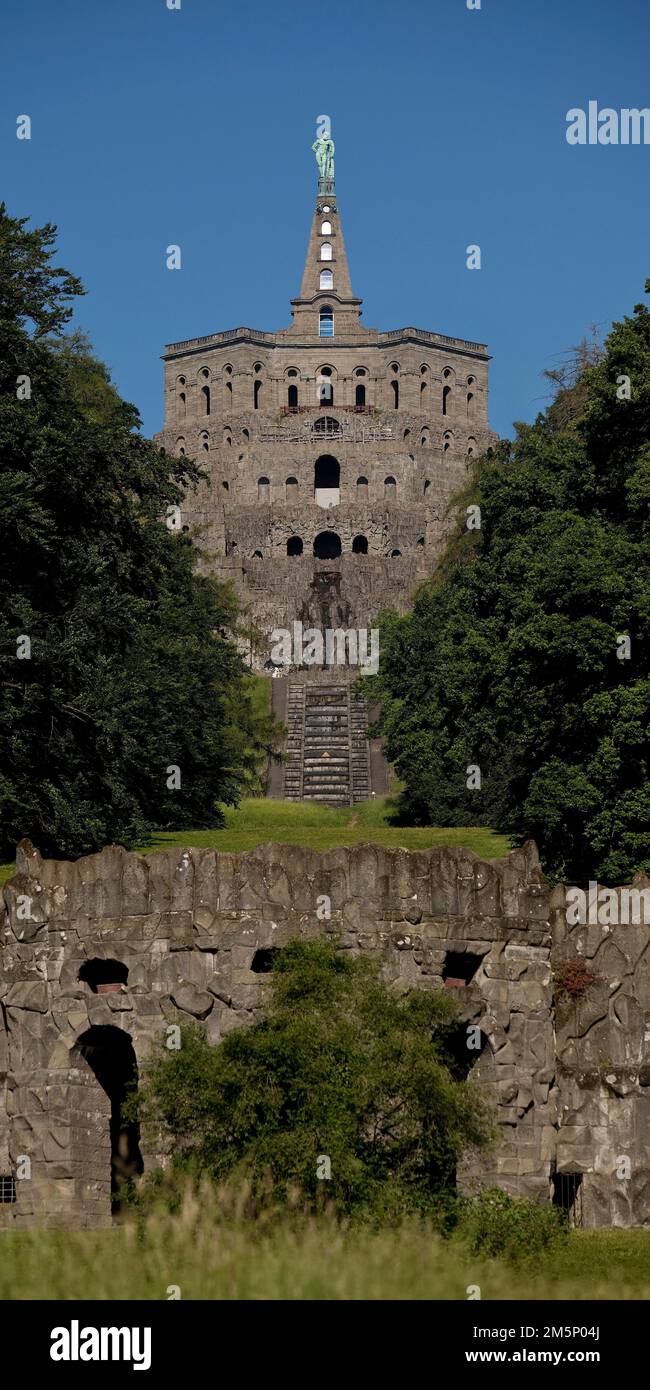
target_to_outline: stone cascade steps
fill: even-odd
[[[366,702],[352,694],[349,685],[340,685],[291,682],[287,698],[287,718],[288,735],[286,749],[288,757],[284,773],[284,797],[291,800],[311,800],[338,806],[350,805],[370,797],[370,772]]]

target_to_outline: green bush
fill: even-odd
[[[535,1257],[549,1251],[568,1237],[569,1228],[565,1215],[555,1205],[539,1203],[529,1198],[514,1198],[498,1187],[482,1188],[477,1194],[459,1200],[460,1213],[459,1234],[469,1245],[473,1255],[494,1258],[504,1258],[517,1263]]]
[[[469,1149],[486,1145],[492,1133],[487,1111],[477,1088],[455,1075],[448,1045],[457,1025],[457,1008],[446,992],[417,990],[400,995],[381,980],[379,962],[336,949],[334,941],[292,941],[276,954],[263,1017],[256,1025],[229,1033],[217,1046],[210,1046],[198,1026],[182,1029],[180,1050],[171,1053],[162,1046],[145,1071],[138,1104],[140,1117],[154,1144],[161,1135],[175,1169],[247,1191],[247,1212],[280,1207],[316,1212],[327,1208],[339,1215],[364,1215],[383,1222],[397,1221],[407,1212],[435,1217],[443,1195],[453,1192],[456,1166]]]

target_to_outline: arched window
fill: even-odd
[[[322,507],[338,505],[340,498],[340,466],[336,458],[330,455],[322,455],[316,460],[314,472],[314,496],[316,504]]]
[[[179,393],[179,409],[181,416],[184,416],[186,412],[186,394],[184,390]]]
[[[421,433],[421,439],[420,441],[421,447],[425,447],[429,445],[430,441],[430,436],[428,428],[424,428]]]
[[[452,435],[448,430],[443,437],[443,452],[447,452],[451,447],[452,441]]]
[[[210,390],[209,386],[205,385],[201,388],[201,394],[203,401],[203,410],[205,415],[209,417],[211,404],[210,397]]]
[[[422,380],[420,387],[420,394],[421,408],[425,408],[428,400],[428,383],[426,380]]]
[[[232,447],[232,434],[229,426],[224,427],[223,436],[224,444]]]
[[[477,441],[472,436],[468,440],[468,444],[467,453],[468,457],[474,457],[477,452]]]
[[[337,435],[340,433],[340,422],[333,417],[326,416],[317,418],[314,422],[313,428],[313,432],[318,434]]]
[[[474,382],[474,378],[468,378],[467,403],[467,413],[469,416],[472,412],[473,404],[475,398],[473,388]]]
[[[333,311],[330,306],[325,306],[320,310],[319,317],[319,335],[326,337],[334,336],[334,322]]]
[[[227,480],[223,480],[222,485],[223,489],[227,492],[229,491],[229,483]]]
[[[288,388],[287,397],[288,407],[295,410],[298,406],[298,388],[295,384],[291,384]]]
[[[321,559],[332,559],[340,557],[342,550],[340,537],[335,533],[327,531],[318,534],[315,539],[313,545],[313,552],[315,557]]]
[[[201,449],[206,452],[209,451],[209,437],[208,433],[204,431],[200,435],[200,439]]]
[[[258,559],[262,559],[263,557],[262,551],[258,549],[253,552],[253,554],[252,558]]]
[[[287,369],[286,375],[288,379],[289,378],[294,379],[299,377],[300,373],[298,369],[292,367]]]
[[[429,480],[425,480],[424,485],[423,492],[425,496],[429,493],[431,485]]]
[[[366,389],[364,384],[357,384],[355,390],[355,405],[358,407],[364,407],[366,403]]]
[[[285,494],[287,502],[297,498],[298,488],[298,482],[296,477],[291,476],[286,479],[285,486]]]
[[[176,442],[176,451],[179,456],[185,456],[186,451],[184,438],[180,437]]]
[[[332,226],[329,221],[325,220],[322,224],[320,230],[322,235],[331,235],[332,231]]]
[[[452,389],[448,384],[443,387],[442,400],[442,412],[444,416],[450,415],[451,407],[451,401]]]
[[[396,479],[392,476],[387,476],[384,481],[384,493],[385,497],[390,498],[394,497],[396,494]]]
[[[395,409],[399,409],[399,384],[397,380],[393,380],[391,383],[391,388],[393,396],[393,405]]]
[[[403,432],[403,440],[405,441],[410,437],[411,433],[411,432],[410,428],[406,428]]]
[[[325,269],[320,271],[320,289],[324,289],[333,288],[333,272],[329,269]]]
[[[391,552],[391,558],[395,558],[400,557],[402,552],[398,549],[393,549]]]
[[[258,480],[258,501],[265,503],[270,502],[270,482],[268,477],[260,477]]]
[[[364,475],[357,478],[356,486],[357,498],[361,500],[367,499],[368,493],[368,479]]]
[[[352,544],[352,552],[355,554],[368,554],[368,538],[362,535],[358,535],[354,537]]]
[[[332,261],[332,245],[328,241],[321,244],[320,257],[321,261]]]
[[[288,557],[299,556],[303,554],[303,542],[301,538],[296,536],[293,536],[288,539],[287,543],[286,552]]]
[[[318,394],[320,406],[334,405],[334,394],[332,382],[328,378],[323,379],[319,376],[318,381]]]
[[[422,536],[418,538],[417,543],[417,547],[420,548],[424,548],[425,542],[425,540],[423,536]]]
[[[255,410],[259,409],[260,397],[261,390],[262,386],[261,380],[254,380],[254,408]]]

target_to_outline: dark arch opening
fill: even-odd
[[[254,409],[258,410],[259,406],[259,401],[262,383],[259,379],[254,382]]]
[[[123,985],[126,985],[128,978],[128,967],[123,963],[113,959],[104,959],[94,958],[85,962],[79,970],[78,977],[80,981],[88,983],[93,993],[104,993],[121,991]]]
[[[352,544],[352,552],[356,554],[368,554],[368,538],[362,535],[358,535],[354,537]]]
[[[211,412],[210,389],[207,385],[201,388],[201,394],[203,398],[204,410],[205,415],[209,416]]]
[[[365,406],[366,402],[366,389],[364,384],[358,384],[355,389],[355,406],[360,407]]]
[[[110,1131],[111,1149],[111,1193],[113,1210],[120,1209],[125,1185],[131,1184],[144,1168],[140,1147],[139,1125],[134,1121],[124,1118],[123,1111],[127,1097],[137,1089],[138,1075],[137,1061],[130,1035],[115,1026],[95,1025],[81,1035],[73,1050],[85,1059],[110,1101],[111,1107]]]
[[[317,504],[324,506],[335,505],[340,501],[340,466],[337,459],[330,455],[322,455],[316,460],[314,468],[314,496]]]
[[[393,404],[395,409],[398,409],[399,405],[399,384],[397,380],[393,380],[391,383],[391,386],[393,394]]]
[[[314,557],[321,559],[332,559],[337,558],[342,554],[342,549],[340,537],[335,533],[329,531],[325,531],[317,535],[314,541],[313,548]]]
[[[303,551],[303,540],[299,537],[295,536],[288,539],[287,544],[287,556],[292,557],[302,555]]]
[[[442,398],[442,414],[446,416],[449,412],[450,398],[452,393],[450,386],[446,385],[443,389]]]
[[[288,408],[294,409],[298,407],[298,389],[297,385],[293,384],[288,386]]]

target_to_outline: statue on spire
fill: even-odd
[[[320,180],[334,181],[334,157],[335,145],[329,133],[327,135],[323,134],[318,136],[312,147],[319,170]]]

